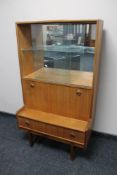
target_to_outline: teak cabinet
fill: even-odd
[[[90,137],[95,111],[96,96],[97,92],[100,57],[102,30],[103,24],[102,20],[76,20],[72,21],[70,20],[64,21],[60,20],[58,21],[51,21],[17,22],[16,25],[19,59],[24,105],[17,113],[18,126],[29,133],[30,144],[33,145],[33,135],[38,135],[70,144],[71,150],[71,157],[73,160],[74,154],[74,147],[80,147],[86,149]]]

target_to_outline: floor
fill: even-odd
[[[40,142],[35,143],[33,147],[30,147],[27,139],[27,135],[22,131],[17,128],[17,123],[15,117],[11,115],[0,113],[0,175],[87,175],[117,175],[117,140],[109,137],[104,137],[97,135],[92,135],[89,145],[88,149],[89,150],[85,151],[78,149],[76,158],[73,162],[69,158],[69,146],[55,141],[44,139]]]

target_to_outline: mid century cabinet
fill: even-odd
[[[90,137],[95,112],[96,96],[97,92],[99,68],[101,44],[102,32],[102,28],[103,24],[102,20],[77,20],[73,21],[69,20],[65,21],[60,20],[58,21],[50,21],[20,22],[16,23],[17,38],[18,44],[18,49],[20,68],[22,86],[24,105],[17,113],[18,127],[28,132],[31,146],[33,143],[33,135],[38,135],[70,144],[70,155],[73,160],[74,155],[74,147],[86,148]]]

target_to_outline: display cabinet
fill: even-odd
[[[24,105],[17,113],[18,127],[28,132],[31,146],[33,143],[33,135],[38,135],[69,144],[71,149],[70,155],[73,160],[74,154],[74,147],[86,148],[89,140],[92,128],[94,116],[95,116],[95,109],[98,80],[100,56],[102,32],[102,28],[103,24],[102,20],[77,20],[73,21],[69,20],[60,20],[58,21],[51,21],[17,22],[16,25],[19,59]]]

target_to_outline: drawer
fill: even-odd
[[[66,139],[72,142],[73,140],[73,142],[84,143],[85,141],[85,133],[79,132],[80,131],[76,131],[69,129],[67,129],[65,128],[52,125],[40,122],[31,120],[29,119],[18,117],[19,128],[20,127],[30,129],[35,131],[36,132],[37,130],[37,134],[39,132],[45,133],[45,134],[57,137],[64,139]]]
[[[58,131],[59,127],[52,125],[51,125],[44,123],[40,122],[36,122],[35,126],[35,130],[39,132],[44,132],[45,134],[49,134],[54,136],[58,136]]]
[[[24,118],[18,117],[18,123],[19,127],[30,129],[34,129],[35,128],[35,124],[36,122],[32,120]]]
[[[86,142],[85,141],[85,134],[81,132],[75,131],[68,129],[67,129],[60,127],[47,124],[45,124],[45,133],[58,137],[62,137],[61,138],[70,140],[72,143],[72,141],[82,143]]]
[[[53,135],[54,136],[59,137],[73,141],[77,142],[84,143],[85,138],[85,134],[77,131],[72,131],[74,130],[67,129],[60,127],[56,126],[43,123],[39,122],[37,122],[35,126],[35,130],[46,133],[47,134]]]
[[[63,129],[63,138],[65,138],[72,141],[83,143],[85,142],[85,133],[83,133],[81,132],[68,129]]]

